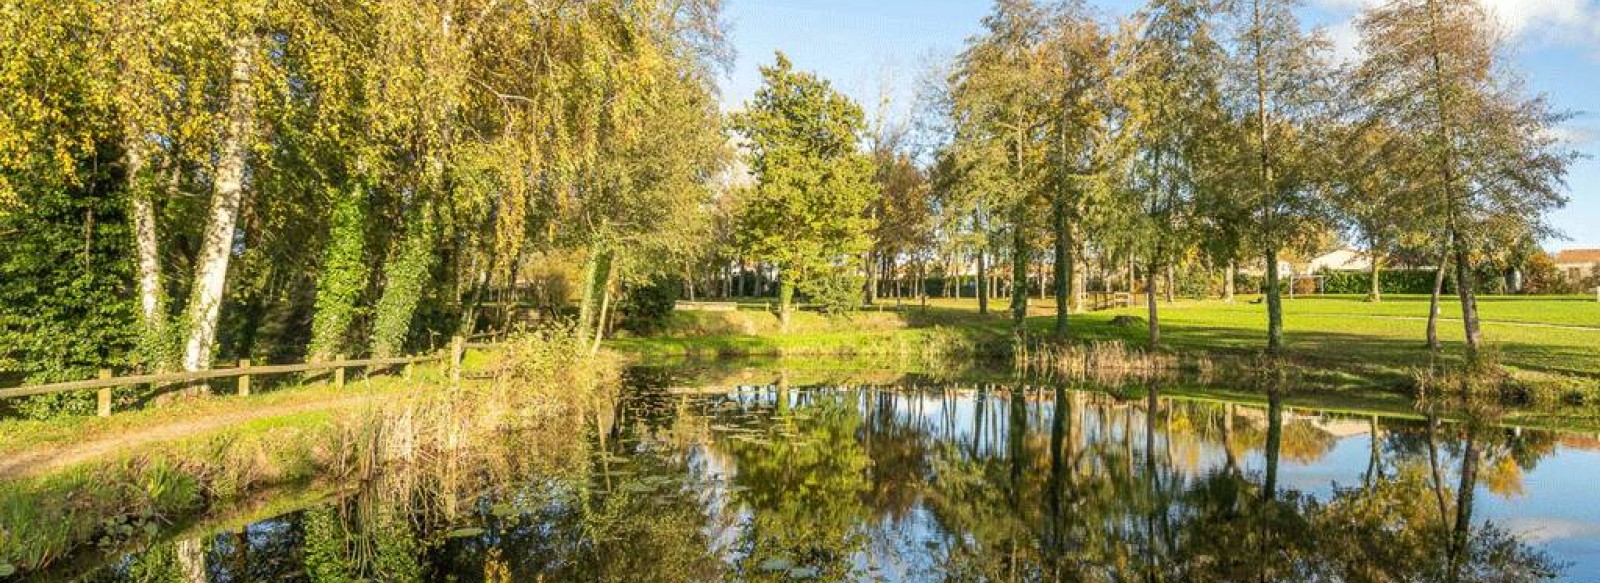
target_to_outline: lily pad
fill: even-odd
[[[5,577],[10,576],[16,573],[17,569],[13,566],[7,563],[0,563],[0,577]]]
[[[814,579],[819,577],[820,573],[816,568],[808,567],[797,567],[789,570],[788,574],[791,578],[803,580]]]
[[[759,564],[758,568],[763,571],[770,572],[787,571],[793,568],[793,563],[787,559],[774,557],[766,560]]]

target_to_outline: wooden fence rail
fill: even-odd
[[[494,344],[477,342],[469,343],[468,339],[494,339],[504,337],[500,332],[489,332],[466,337],[454,337],[447,352],[400,357],[350,360],[341,356],[332,361],[324,362],[254,366],[249,359],[239,361],[238,367],[186,372],[160,373],[117,377],[108,369],[102,369],[98,378],[94,379],[7,388],[0,388],[0,399],[6,399],[89,390],[99,390],[97,401],[98,414],[103,418],[111,415],[112,389],[140,385],[174,385],[219,379],[238,378],[238,395],[245,396],[250,394],[252,377],[312,372],[334,371],[334,384],[342,389],[346,369],[405,365],[408,377],[412,365],[429,362],[448,361],[451,367],[451,379],[457,379],[464,351],[469,348],[489,348]]]

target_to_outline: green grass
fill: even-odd
[[[1003,301],[993,302],[990,316],[977,315],[975,300],[933,300],[926,311],[914,306],[901,313],[866,312],[847,319],[806,313],[796,314],[787,333],[779,331],[775,315],[759,312],[677,313],[665,332],[651,337],[617,339],[610,344],[620,351],[647,356],[866,355],[932,352],[944,345],[983,346],[1004,343],[1011,335]],[[1406,384],[1413,370],[1428,366],[1434,357],[1424,346],[1427,297],[1395,296],[1374,304],[1353,296],[1322,296],[1287,300],[1285,306],[1286,356],[1297,362],[1328,373],[1321,378],[1344,379],[1351,384],[1390,387]],[[1524,382],[1566,390],[1594,391],[1600,380],[1600,304],[1589,297],[1486,297],[1480,302],[1489,353]],[[1246,356],[1260,352],[1265,346],[1266,308],[1243,296],[1235,303],[1189,300],[1159,305],[1164,349],[1182,352]],[[1144,306],[1073,315],[1072,336],[1078,341],[1119,341],[1140,346],[1147,340],[1144,327],[1115,328],[1110,321],[1118,315],[1146,316]],[[1461,362],[1463,333],[1456,302],[1445,302],[1440,330],[1445,349],[1440,357],[1446,363]],[[1053,321],[1046,301],[1034,300],[1028,323],[1031,335],[1049,334]]]

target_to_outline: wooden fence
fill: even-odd
[[[502,337],[501,333],[487,333],[466,337],[454,337],[447,351],[430,354],[399,357],[349,360],[341,355],[332,361],[308,363],[254,366],[249,359],[241,360],[236,367],[196,371],[147,374],[118,377],[109,369],[101,369],[98,378],[94,379],[17,387],[0,389],[0,399],[6,399],[98,389],[97,412],[102,418],[112,415],[113,389],[142,385],[179,385],[219,379],[237,379],[237,394],[244,397],[251,394],[252,378],[300,373],[332,371],[335,387],[344,389],[346,369],[403,366],[404,376],[409,377],[415,364],[445,361],[449,363],[451,382],[459,382],[462,358],[466,349],[492,347],[490,343],[468,342],[468,338],[494,340]]]

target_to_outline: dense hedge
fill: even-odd
[[[1396,270],[1380,272],[1380,291],[1385,294],[1432,294],[1435,277],[1435,272],[1430,270]],[[1318,274],[1324,277],[1324,293],[1362,295],[1367,294],[1371,288],[1371,274],[1367,272],[1333,271],[1325,270]],[[1453,278],[1447,277],[1445,281],[1445,294],[1454,293]]]

